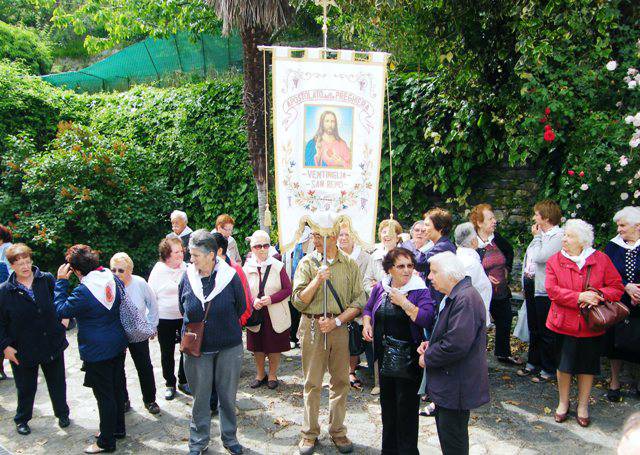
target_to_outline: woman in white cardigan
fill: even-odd
[[[184,258],[183,242],[178,238],[165,238],[159,244],[159,260],[151,271],[148,282],[155,295],[157,301],[159,318],[158,327],[158,339],[160,346],[162,371],[166,386],[165,399],[171,400],[175,397],[176,391],[175,362],[175,344],[179,342],[183,319],[179,309],[178,286],[187,268]],[[180,353],[178,376],[178,388],[183,392],[190,395],[190,390],[188,386],[183,364],[183,357]]]
[[[281,353],[290,350],[290,336],[291,316],[287,299],[291,295],[292,285],[283,263],[269,255],[271,244],[269,235],[264,231],[259,230],[254,232],[250,239],[251,255],[247,260],[243,268],[251,291],[251,295],[255,296],[253,304],[254,311],[260,311],[261,322],[259,326],[248,327],[247,338],[247,349],[253,352],[256,365],[256,378],[249,387],[256,388],[266,385],[270,389],[278,388],[277,372],[281,357]],[[268,356],[269,362],[269,373],[265,373],[265,360]]]

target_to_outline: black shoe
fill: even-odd
[[[180,384],[178,385],[178,389],[185,394],[189,396],[193,395],[192,394],[192,393],[188,384],[189,383],[183,383],[185,384]]]
[[[263,379],[254,379],[252,383],[250,384],[250,388],[255,389],[267,384],[268,382],[268,377],[266,374]]]
[[[3,371],[5,370],[0,370],[0,380],[6,380],[8,378],[5,372]]]
[[[70,420],[68,416],[66,417],[62,417],[58,419],[58,423],[60,428],[65,428],[69,427],[70,423]]]
[[[126,413],[130,411],[131,409],[131,405],[130,400],[125,400],[124,405],[124,412]]]
[[[239,455],[243,454],[243,447],[239,444],[228,445],[224,445],[224,447],[227,451],[233,455]]]
[[[153,403],[147,403],[145,404],[145,408],[148,410],[150,414],[158,414],[160,413],[160,409],[157,403],[155,402],[151,402]]]
[[[165,393],[164,398],[169,401],[174,399],[176,394],[176,388],[174,387],[167,387]]]
[[[616,389],[608,389],[607,393],[606,394],[606,398],[611,402],[618,403],[622,402],[623,399],[621,393],[620,388]]]
[[[17,432],[21,435],[29,435],[31,432],[31,430],[27,423],[18,423],[20,424],[16,424],[16,428]]]

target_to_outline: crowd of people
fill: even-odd
[[[595,375],[599,375],[602,356],[609,359],[611,375],[606,396],[612,402],[622,401],[620,374],[623,362],[640,363],[640,207],[625,207],[612,216],[618,233],[601,252],[594,249],[594,228],[585,220],[569,219],[561,228],[562,212],[556,203],[547,199],[534,205],[530,242],[523,257],[521,278],[529,337],[527,360],[521,359],[511,351],[514,248],[497,230],[497,219],[490,204],[479,204],[470,211],[467,221],[454,226],[451,212],[435,207],[413,223],[407,235],[396,219],[383,220],[378,228],[379,243],[370,252],[356,243],[348,225],[338,225],[328,235],[308,226],[292,251],[281,252],[267,231],[257,230],[248,238],[249,254],[243,259],[232,235],[235,222],[230,215],[219,215],[213,230],[190,229],[186,212],[174,211],[170,216],[172,232],[158,243],[158,260],[147,279],[133,274],[134,262],[126,252],[118,252],[104,268],[96,251],[82,243],[68,248],[56,277],[33,264],[33,251],[24,243],[13,243],[10,229],[0,225],[0,345],[0,350],[12,369],[17,395],[16,432],[29,435],[39,368],[43,373],[60,428],[70,426],[65,375],[66,329],[77,325],[78,348],[85,376],[83,385],[92,389],[99,411],[100,427],[86,453],[114,452],[117,440],[126,437],[125,414],[131,405],[126,385],[125,356],[128,351],[137,372],[144,406],[152,414],[160,413],[149,342],[158,338],[166,400],[174,400],[178,391],[193,398],[189,443],[190,455],[201,454],[209,447],[212,415],[219,415],[222,444],[230,454],[244,453],[237,436],[236,399],[243,357],[243,332],[255,363],[255,377],[249,388],[279,388],[278,372],[282,353],[299,347],[302,362],[304,417],[298,449],[302,455],[313,453],[320,435],[319,416],[324,375],[329,373],[329,434],[339,453],[354,451],[345,424],[348,392],[364,387],[359,371],[363,353],[375,382],[370,393],[380,396],[383,454],[418,454],[419,415],[434,416],[443,454],[466,454],[469,450],[468,426],[470,411],[489,402],[487,329],[494,328],[494,358],[535,383],[557,382],[558,401],[554,417],[559,424],[569,419],[572,376],[577,377],[578,397],[574,418],[581,427],[590,426],[589,400]],[[606,302],[622,302],[631,312],[624,322],[605,330],[592,328],[584,317],[585,310]],[[626,427],[639,430],[638,418]],[[70,290],[72,274],[80,283]],[[625,435],[624,444],[633,445],[635,440]],[[0,367],[0,380],[8,377]],[[176,344],[181,345],[177,363]]]

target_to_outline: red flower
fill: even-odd
[[[547,115],[548,116],[551,112],[550,108],[548,106],[545,110],[545,115]]]
[[[568,175],[572,176],[576,173],[572,170],[569,170],[567,171]]]
[[[580,171],[580,173],[578,174],[580,177],[584,177],[585,174],[584,171]]]
[[[547,122],[547,118],[546,116],[539,119],[540,124],[541,123],[545,123]]]
[[[555,134],[551,129],[546,131],[545,132],[543,137],[546,142],[552,142],[555,138]],[[573,172],[572,170],[571,172]],[[572,173],[571,175],[573,175]]]
[[[545,132],[548,131],[550,131],[552,129],[551,125],[547,124],[544,128]]]

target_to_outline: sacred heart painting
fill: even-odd
[[[316,168],[351,169],[352,165],[353,112],[353,107],[306,104],[304,108],[304,166]]]

